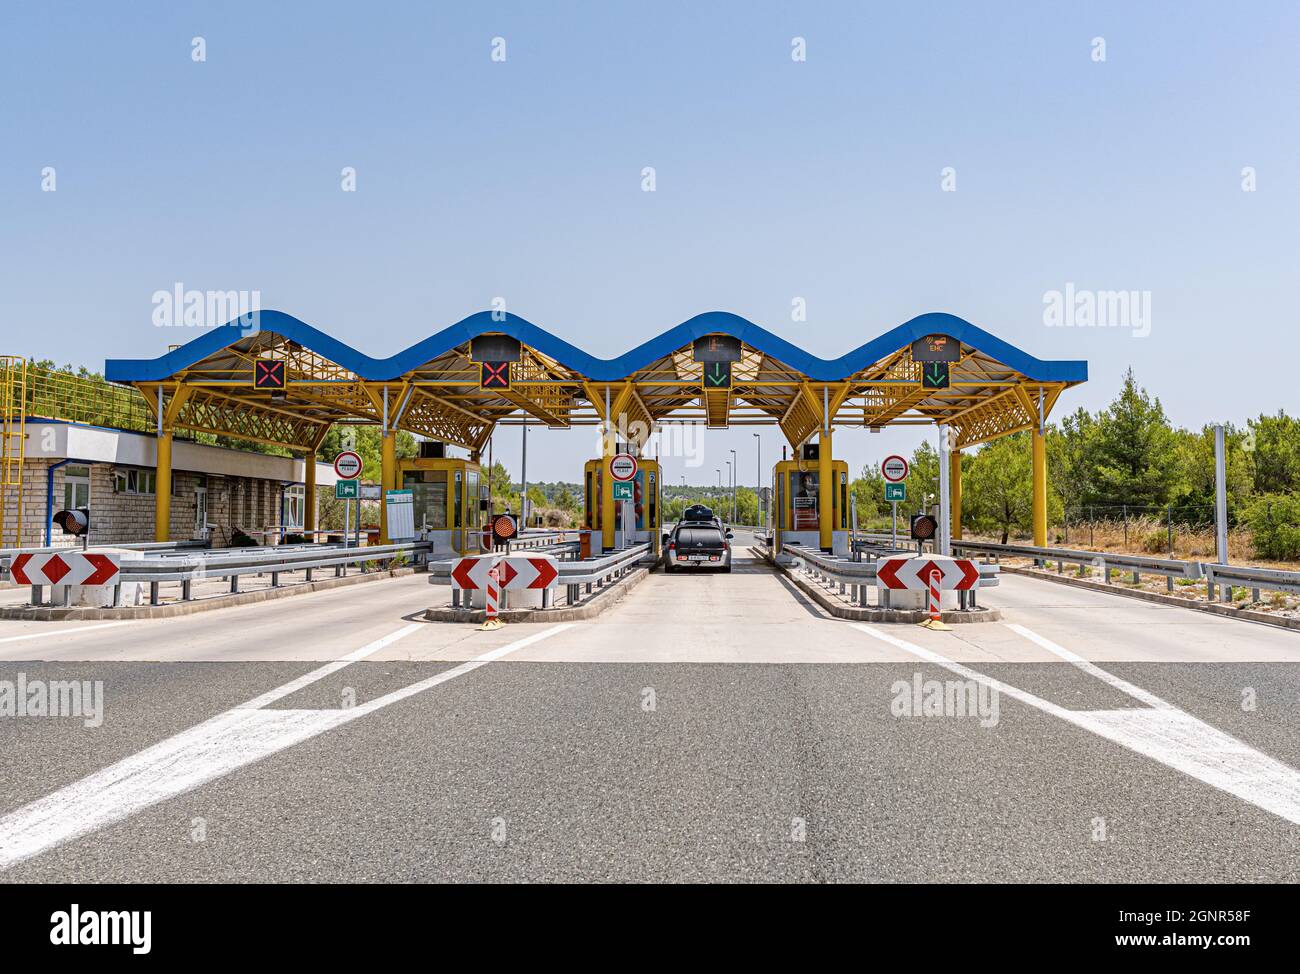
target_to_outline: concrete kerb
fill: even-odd
[[[120,620],[168,618],[186,616],[205,611],[273,600],[390,578],[403,577],[424,569],[411,566],[399,567],[334,578],[328,578],[253,591],[158,605],[111,607],[52,607],[8,606],[0,608],[0,619],[33,621]]]
[[[1228,617],[1300,631],[1300,619],[1282,617],[1263,612],[1237,607],[1233,605],[1201,599],[1185,599],[1163,593],[1146,591],[1050,571],[1002,564],[1001,572],[1048,580],[1057,583],[1165,605],[1181,607]]]
[[[553,623],[571,621],[581,621],[593,618],[619,602],[637,585],[649,575],[650,568],[636,568],[615,583],[592,595],[587,601],[575,606],[505,610],[499,612],[497,617],[506,623]],[[482,623],[485,619],[485,610],[445,607],[426,609],[425,618],[430,621],[460,623]]]

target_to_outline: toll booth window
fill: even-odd
[[[412,493],[412,502],[414,525],[422,528],[427,525],[430,530],[447,530],[447,477],[445,471],[421,471],[422,479],[404,481]]]
[[[658,496],[657,489],[657,476],[653,473],[649,473],[649,525],[653,526],[658,524],[657,507]]]
[[[468,516],[469,528],[480,528],[482,521],[482,513],[477,502],[479,495],[479,473],[475,471],[467,471],[467,494],[470,499]]]
[[[847,529],[847,512],[848,508],[847,499],[847,474],[840,473],[839,498],[839,525],[840,529]]]
[[[786,507],[784,502],[785,498],[784,479],[779,475],[775,478],[776,486],[776,506],[778,514],[778,527],[782,529],[786,529]]]
[[[593,489],[593,477],[592,472],[588,471],[585,478],[585,523],[587,528],[593,527],[593,500],[594,496]]]
[[[463,527],[463,507],[464,497],[462,472],[458,470],[455,474],[454,509],[454,528],[459,529]]]
[[[789,475],[793,517],[793,531],[818,530],[819,474],[814,471],[796,471]]]

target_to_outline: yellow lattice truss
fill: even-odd
[[[479,365],[471,360],[467,342],[388,382],[365,381],[318,354],[268,332],[258,332],[164,382],[166,399],[189,389],[171,415],[175,427],[302,449],[321,440],[324,430],[336,422],[384,424],[480,452],[498,425],[528,423],[564,428],[611,421],[620,439],[638,450],[663,422],[703,423],[710,427],[777,424],[792,446],[801,445],[825,425],[840,427],[949,424],[956,432],[958,446],[970,446],[1035,425],[1050,412],[1065,385],[1032,381],[973,347],[962,345],[959,361],[950,364],[950,387],[940,390],[922,388],[921,369],[905,346],[841,382],[820,383],[754,348],[742,344],[740,360],[732,363],[730,388],[709,389],[690,345],[675,350],[619,382],[594,381],[525,344],[512,368],[510,389],[481,389]],[[252,389],[255,361],[270,357],[286,362],[287,388],[270,393]],[[156,400],[157,384],[140,383],[146,415]]]

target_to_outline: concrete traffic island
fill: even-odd
[[[650,574],[650,568],[635,568],[615,582],[604,587],[585,599],[581,604],[569,606],[506,608],[497,612],[497,618],[506,623],[552,623],[587,620],[596,617],[618,603]],[[466,623],[483,623],[486,619],[486,609],[444,606],[427,608],[423,618],[433,622]]]
[[[918,624],[929,618],[928,612],[921,609],[906,609],[851,605],[839,598],[837,594],[817,584],[789,566],[777,564],[776,569],[793,584],[833,616],[853,621]],[[994,622],[1002,619],[1001,610],[994,608],[965,609],[946,609],[941,612],[941,621],[948,624]]]

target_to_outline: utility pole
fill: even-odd
[[[1226,467],[1225,428],[1221,423],[1214,426],[1215,442],[1215,510],[1216,532],[1216,551],[1218,562],[1225,565],[1229,563],[1226,488]]]

